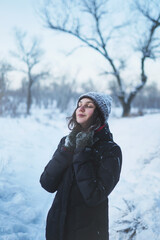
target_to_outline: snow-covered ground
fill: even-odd
[[[39,183],[39,178],[45,166],[50,159],[58,143],[62,136],[68,133],[66,125],[65,116],[60,114],[55,110],[50,116],[43,112],[34,113],[31,117],[15,119],[7,118],[0,118],[0,240],[44,240],[46,214],[52,202],[53,196],[42,189]],[[120,182],[110,196],[110,228],[111,240],[116,240],[135,239],[129,237],[136,232],[136,240],[156,240],[160,239],[160,144],[160,114],[153,114],[141,117],[131,118],[112,118],[109,120],[110,128],[113,133],[115,141],[121,146],[123,154],[123,167]]]

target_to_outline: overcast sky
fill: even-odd
[[[74,77],[78,75],[78,78],[82,80],[82,81],[91,77],[91,78],[95,76],[95,72],[98,74],[98,71],[95,71],[96,60],[93,57],[93,51],[84,49],[76,52],[76,57],[72,56],[66,57],[65,53],[67,53],[72,47],[77,45],[78,41],[69,36],[60,34],[56,34],[52,31],[45,28],[36,11],[37,6],[40,1],[36,0],[6,0],[4,1],[0,0],[0,27],[1,31],[0,48],[0,59],[6,59],[9,61],[13,61],[14,64],[14,59],[10,60],[10,56],[9,51],[16,49],[15,45],[14,32],[15,27],[22,30],[27,32],[30,37],[35,36],[39,37],[41,40],[41,47],[46,51],[44,60],[45,64],[49,64],[50,68],[57,73],[62,72],[70,74]],[[14,85],[17,86],[19,85],[20,79],[18,79],[17,73],[14,81]]]
[[[73,46],[77,46],[78,42],[77,40],[69,36],[60,34],[56,34],[52,31],[48,29],[44,28],[42,22],[36,13],[36,9],[41,0],[0,0],[0,28],[1,32],[0,45],[0,59],[6,59],[13,62],[14,60],[10,60],[9,50],[14,50],[17,48],[15,46],[14,33],[13,29],[16,27],[28,33],[30,37],[35,36],[39,37],[42,40],[41,43],[42,48],[46,51],[44,60],[44,64],[48,64],[53,71],[57,74],[64,72],[64,73],[71,74],[73,77],[77,75],[77,79],[83,81],[89,78],[95,79],[99,78],[98,74],[100,73],[105,66],[103,58],[97,54],[92,50],[88,50],[85,48],[77,51],[72,55],[68,57],[65,56],[64,52],[68,52]],[[157,78],[157,67],[159,63],[150,66],[150,62],[148,67],[152,73],[149,78],[153,81]],[[20,82],[20,79],[18,79],[17,75],[14,75],[14,86],[18,86]],[[138,65],[137,59],[132,61],[133,67]],[[101,80],[103,83],[104,78],[101,76]]]

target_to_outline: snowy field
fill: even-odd
[[[51,116],[41,112],[34,114],[30,117],[26,118],[13,119],[9,118],[0,118],[0,240],[44,240],[45,224],[46,215],[54,196],[42,189],[39,183],[39,178],[45,166],[50,159],[62,136],[68,133],[64,116],[55,111]],[[142,240],[160,240],[160,114],[153,114],[140,117],[132,118],[110,118],[109,122],[111,131],[116,142],[121,146],[123,154],[123,165],[121,178],[119,183],[109,198],[110,204],[110,240],[127,240],[131,239]]]

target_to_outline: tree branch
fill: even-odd
[[[113,70],[114,75],[116,78],[121,92],[125,92],[123,90],[121,77],[119,72],[114,63],[113,59],[110,57],[106,48],[106,44],[103,35],[103,33],[100,27],[101,23],[102,17],[107,11],[104,12],[104,5],[108,1],[102,1],[98,2],[97,0],[83,0],[83,11],[84,11],[90,14],[93,18],[95,23],[96,30],[97,36],[98,34],[99,41],[95,38],[88,37],[86,33],[86,36],[83,36],[80,30],[81,30],[81,26],[79,21],[77,20],[77,25],[71,28],[67,27],[66,28],[66,24],[64,24],[64,20],[60,25],[57,20],[56,22],[52,19],[51,18],[49,13],[46,8],[44,12],[46,21],[48,28],[49,28],[58,32],[61,32],[69,34],[75,37],[84,43],[89,47],[95,50],[101,54],[110,64],[110,65]],[[65,19],[65,23],[68,22],[68,16],[66,16]],[[120,25],[116,27],[117,29],[121,27]]]

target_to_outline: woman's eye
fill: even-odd
[[[93,108],[93,106],[91,105],[87,105],[88,108]]]
[[[93,108],[93,106],[91,105],[78,105],[78,108],[82,107],[87,108]]]

